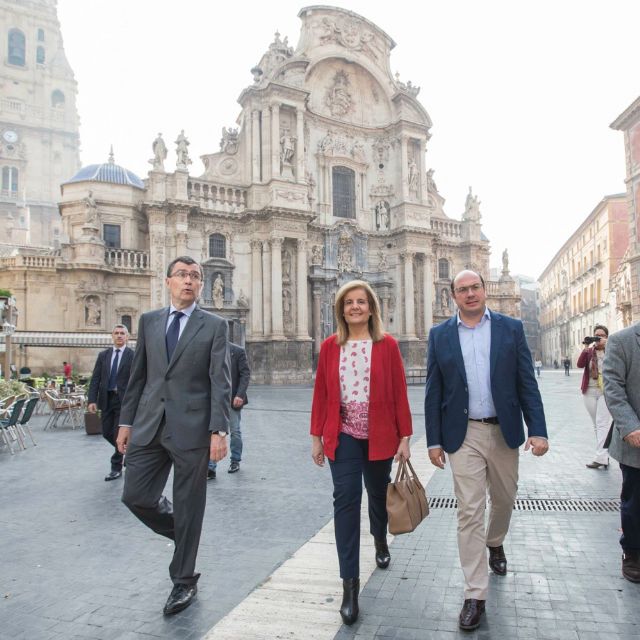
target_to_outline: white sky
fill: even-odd
[[[434,176],[449,216],[460,218],[469,185],[482,202],[483,228],[492,245],[492,266],[498,266],[503,248],[509,248],[511,272],[538,276],[564,242],[605,195],[625,191],[623,135],[608,126],[640,93],[638,66],[638,33],[640,2],[635,0],[441,0],[376,2],[348,1],[339,5],[363,15],[387,32],[397,44],[391,55],[391,69],[422,89],[418,97],[433,120],[426,164],[436,170]],[[175,166],[174,140],[182,127],[191,143],[192,175],[204,172],[198,156],[217,151],[222,127],[233,125],[240,111],[236,101],[243,88],[253,83],[250,71],[272,41],[276,28],[295,48],[300,30],[298,11],[307,4],[290,0],[222,2],[211,0],[57,0],[67,56],[78,80],[83,165],[105,161],[112,143],[117,162],[145,178],[153,139],[161,131],[170,150],[165,167]]]

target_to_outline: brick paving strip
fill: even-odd
[[[342,627],[339,611],[342,595],[342,588],[335,545],[334,524],[331,520],[243,601],[209,631],[204,640],[273,640],[283,638],[313,640],[331,640]],[[366,493],[364,491],[361,515],[361,542],[360,579],[363,587],[375,569],[373,538],[369,533]],[[421,454],[412,456],[412,465],[425,487],[435,470],[424,454],[424,436],[412,439],[412,447]],[[393,536],[388,536],[389,544],[394,540]],[[397,469],[394,464],[392,478]]]

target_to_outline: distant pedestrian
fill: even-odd
[[[117,438],[121,403],[127,388],[134,351],[125,345],[129,337],[127,327],[117,323],[112,332],[113,346],[103,351],[98,355],[91,378],[88,394],[88,412],[95,413],[99,408],[101,412],[102,435],[114,448],[114,452],[111,457],[111,466],[110,471],[104,479],[109,482],[122,476],[123,456],[118,450],[116,442]]]
[[[596,446],[594,459],[585,466],[592,469],[608,468],[609,460],[608,452],[604,445],[611,424],[612,418],[605,401],[603,385],[603,364],[608,334],[608,329],[603,325],[595,325],[593,336],[600,339],[586,344],[577,361],[577,367],[584,369],[581,384],[581,390],[586,408],[591,418],[593,429],[595,434]]]
[[[631,582],[640,582],[640,322],[611,335],[608,341],[603,370],[604,391],[608,407],[613,417],[614,423],[609,451],[610,455],[619,462],[622,474],[621,511],[622,535],[619,540],[622,547],[622,575]]]
[[[465,631],[476,629],[480,624],[489,590],[487,547],[489,552],[489,566],[496,575],[503,576],[508,572],[503,543],[508,531],[517,492],[519,448],[525,441],[523,414],[529,429],[524,449],[538,456],[544,455],[548,449],[545,415],[521,321],[489,310],[486,305],[485,281],[475,271],[463,270],[451,282],[451,290],[459,311],[455,316],[431,329],[428,344],[425,414],[428,454],[432,463],[443,470],[448,452],[458,506],[458,548],[465,584],[464,603],[459,616],[458,626]],[[485,508],[488,492],[490,500],[489,524],[485,530]]]
[[[240,471],[240,463],[242,458],[243,444],[241,430],[241,411],[244,405],[248,404],[247,391],[250,380],[250,371],[245,350],[241,346],[229,342],[231,380],[232,390],[231,394],[230,429],[230,465],[227,473],[234,473]],[[209,460],[207,479],[216,479],[217,461]]]
[[[343,592],[340,614],[345,625],[352,625],[358,618],[361,501],[363,478],[369,500],[369,527],[374,539],[376,565],[382,569],[387,568],[391,559],[386,537],[387,529],[386,493],[393,459],[410,458],[409,441],[412,425],[402,358],[396,340],[383,331],[379,302],[370,285],[362,280],[353,280],[343,285],[336,294],[335,309],[337,332],[322,343],[317,368],[311,415],[312,457],[315,464],[324,466],[325,455],[329,460],[333,484],[335,535]]]
[[[565,357],[563,361],[564,370],[566,376],[570,376],[570,372],[571,362],[569,358]]]
[[[65,361],[64,363],[63,361],[63,376],[67,384],[71,381],[72,375],[72,367],[71,363],[69,363]]]
[[[543,364],[541,360],[536,358],[535,365],[534,364],[536,372],[538,378],[540,378],[541,372],[541,371]]]
[[[559,369],[559,364],[557,360],[558,359],[554,359],[553,364],[554,369],[557,370]]]

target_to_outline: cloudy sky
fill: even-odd
[[[385,30],[397,43],[391,55],[391,71],[421,87],[419,98],[433,120],[432,136],[427,149],[427,166],[433,167],[448,216],[460,218],[469,185],[480,199],[485,233],[492,242],[492,266],[499,266],[502,250],[508,246],[512,272],[538,276],[560,247],[605,195],[625,191],[623,136],[608,126],[640,93],[638,34],[640,3],[636,0],[437,0],[387,2],[344,1],[340,6],[361,14]],[[217,151],[222,127],[233,125],[239,113],[238,96],[253,81],[250,72],[272,40],[276,29],[295,46],[301,28],[297,13],[305,4],[290,0],[217,2],[207,0],[57,0],[67,55],[78,80],[83,165],[104,161],[113,143],[116,161],[144,177],[150,167],[151,143],[159,131],[169,144],[183,128],[191,142],[192,174],[204,171],[198,156]],[[166,167],[172,166],[176,156],[171,152]]]

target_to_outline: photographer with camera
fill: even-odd
[[[608,468],[609,460],[608,450],[603,446],[609,430],[612,420],[604,398],[602,369],[609,330],[603,325],[595,325],[594,330],[594,335],[585,337],[583,341],[584,348],[577,361],[577,366],[584,369],[581,385],[585,406],[591,418],[596,438],[596,449],[594,460],[585,466],[592,469]]]

